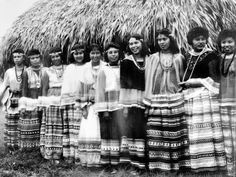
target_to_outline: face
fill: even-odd
[[[132,37],[131,39],[130,37],[129,43],[129,47],[132,53],[135,54],[140,54],[140,53],[142,49],[142,43],[139,39],[138,41],[137,39]]]
[[[192,42],[192,46],[195,51],[202,51],[205,46],[206,46],[207,40],[203,35],[202,35],[195,37]]]
[[[170,38],[163,34],[159,34],[157,38],[158,46],[159,44],[160,49],[164,51],[169,49],[170,45]]]
[[[116,63],[118,61],[119,57],[119,49],[112,47],[107,50],[107,56],[110,64],[111,63]]]
[[[91,49],[90,55],[90,59],[93,60],[91,61],[95,63],[100,61],[102,56],[101,52],[97,49],[95,47],[92,51]]]
[[[33,55],[29,56],[29,61],[30,59],[31,66],[35,67],[39,67],[41,64],[41,62],[40,55],[36,54],[37,55]]]
[[[16,66],[17,65],[18,66],[22,64],[24,59],[24,54],[22,53],[13,53],[13,60]]]
[[[224,39],[221,41],[221,48],[223,53],[230,54],[234,52],[236,48],[236,44],[235,40],[231,37],[228,37]]]
[[[59,53],[52,53],[50,54],[51,56],[52,65],[59,66],[61,63],[61,57]]]
[[[77,49],[73,52],[73,56],[74,58],[76,63],[82,63],[84,59],[84,50],[82,49]]]

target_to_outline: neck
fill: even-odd
[[[75,62],[75,65],[83,65],[83,63],[81,62]]]
[[[160,53],[165,53],[163,54],[171,53],[169,49],[165,50],[161,50]]]
[[[38,66],[30,66],[34,69],[40,69],[41,65],[36,65]]]
[[[135,59],[142,58],[140,54],[133,54],[133,56]]]
[[[109,62],[109,65],[112,66],[118,66],[118,62]]]
[[[92,61],[92,66],[98,66],[100,63],[100,59],[99,61],[95,61],[97,62]]]
[[[20,69],[24,68],[24,65],[22,64],[18,65],[15,65],[16,69]]]

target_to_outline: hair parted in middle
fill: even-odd
[[[82,63],[86,63],[86,62],[90,61],[89,56],[88,49],[86,45],[84,44],[75,44],[71,49],[71,53],[70,53],[68,61],[70,62],[68,63],[75,63],[75,58],[74,60],[73,52],[77,50],[82,50],[84,54],[84,58],[82,62]]]
[[[107,51],[111,48],[115,48],[119,50],[119,60],[125,59],[124,58],[124,54],[122,50],[121,49],[120,45],[116,43],[112,42],[110,43],[108,43],[105,47],[104,58],[106,62],[109,62],[107,54]]]
[[[221,51],[221,41],[229,37],[233,37],[232,38],[235,42],[236,44],[236,29],[225,29],[221,31],[218,36],[217,40],[217,44],[220,51]]]

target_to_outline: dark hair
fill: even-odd
[[[171,36],[171,32],[167,29],[165,28],[157,32],[157,37],[161,34],[163,34],[164,35],[170,39],[170,44],[169,48],[171,52],[171,53],[175,54],[180,52],[179,48],[177,44],[177,41],[173,38],[175,37]],[[158,43],[157,41],[156,52],[160,52],[161,50],[160,45],[159,47]]]
[[[12,51],[12,55],[14,53],[20,53],[24,54],[25,53],[23,49],[19,48],[16,49]]]
[[[87,45],[79,44],[75,44],[71,49],[71,51],[76,50],[84,50],[84,58],[82,62],[83,63],[85,63],[89,61],[88,50],[86,46]],[[72,51],[69,56],[69,60],[68,58],[69,63],[75,63],[75,61]]]
[[[100,45],[96,43],[93,43],[89,45],[88,49],[88,53],[90,53],[92,50],[97,49],[99,50],[102,55],[103,51],[103,47]]]
[[[221,51],[221,41],[228,37],[232,37],[236,44],[236,30],[234,29],[225,29],[221,31],[218,36],[217,40],[217,44],[220,51]]]
[[[187,37],[188,44],[192,46],[193,42],[192,44],[193,39],[197,37],[202,35],[203,36],[207,39],[205,40],[208,40],[209,34],[208,30],[206,28],[200,27],[196,27],[194,28],[193,28],[188,32]]]
[[[38,49],[32,49],[28,51],[27,55],[28,57],[34,55],[41,55]]]
[[[149,50],[146,44],[143,40],[143,37],[141,35],[137,34],[131,34],[128,39],[128,41],[132,38],[136,38],[135,39],[140,41],[142,44],[142,48],[140,52],[140,54],[142,57],[146,57],[144,56],[149,55]],[[128,55],[132,55],[133,54],[130,49],[129,46],[129,42],[128,42],[127,49],[126,51]]]
[[[62,51],[60,47],[52,47],[49,51],[49,55],[53,53],[59,53],[59,55],[61,58],[61,62],[62,64],[66,64],[66,61],[64,56],[63,55]],[[51,67],[52,62],[51,59],[51,55],[48,59],[48,62]]]
[[[109,62],[107,54],[107,50],[109,50],[111,48],[115,48],[119,50],[119,60],[122,60],[124,58],[124,54],[120,47],[120,45],[116,43],[111,42],[111,44],[110,42],[107,46],[106,44],[104,55],[104,58],[106,62]]]

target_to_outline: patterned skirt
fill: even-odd
[[[71,105],[65,105],[61,107],[62,111],[63,127],[63,157],[66,159],[74,160],[78,160],[79,158],[79,152],[78,145],[80,126],[81,122],[82,114],[80,110],[76,109],[74,104],[69,104]]]
[[[236,106],[226,105],[221,105],[221,110],[220,108],[222,124],[223,129],[224,141],[225,146],[226,158],[227,167],[228,175],[233,176],[235,176],[236,174],[236,158],[235,160],[236,154]]]
[[[19,145],[20,149],[29,150],[37,148],[39,148],[40,140],[40,129],[41,115],[42,113],[36,109],[34,110],[30,110],[32,111],[26,110],[26,111],[21,113],[20,115],[18,127],[19,133]]]
[[[128,107],[128,112],[123,114],[121,117],[121,125],[122,125],[120,129],[121,139],[120,161],[120,163],[131,163],[131,165],[140,169],[145,169],[147,160],[146,157],[146,119],[144,115],[145,110],[141,108],[135,107],[130,107],[129,109]]]
[[[188,134],[187,123],[184,114],[184,99],[183,94],[172,94],[170,95],[157,95],[151,100],[152,104],[148,111],[147,134],[148,153],[149,161],[149,169],[152,170],[173,171],[184,170],[190,167],[189,147]]]
[[[185,93],[185,98],[189,98],[185,100],[185,116],[188,123],[188,130],[189,134],[190,146],[191,169],[196,172],[201,171],[212,171],[220,169],[225,168],[226,162],[224,148],[224,142],[223,137],[222,126],[221,122],[218,95],[211,92],[205,89],[191,97],[188,94],[194,93],[195,90],[188,89]]]
[[[46,159],[60,159],[62,155],[62,149],[63,127],[63,123],[61,111],[60,107],[51,105],[51,106],[43,108],[42,117],[41,127],[40,132],[40,149],[42,156]]]
[[[117,165],[119,164],[120,152],[120,120],[122,112],[121,110],[116,110],[118,111],[109,112],[109,117],[105,118],[104,117],[100,117],[101,140],[101,164],[106,164]]]
[[[19,139],[18,130],[18,126],[19,116],[19,112],[18,114],[14,114],[6,113],[5,118],[6,118],[4,138],[5,142],[5,146],[11,150],[17,150],[18,148],[18,137]]]
[[[81,127],[79,135],[79,153],[80,161],[82,166],[93,167],[97,167],[101,166],[100,158],[101,156],[101,142],[100,127],[99,118],[97,114],[95,113],[93,105],[88,107],[88,114],[87,119],[83,117],[81,123]]]

